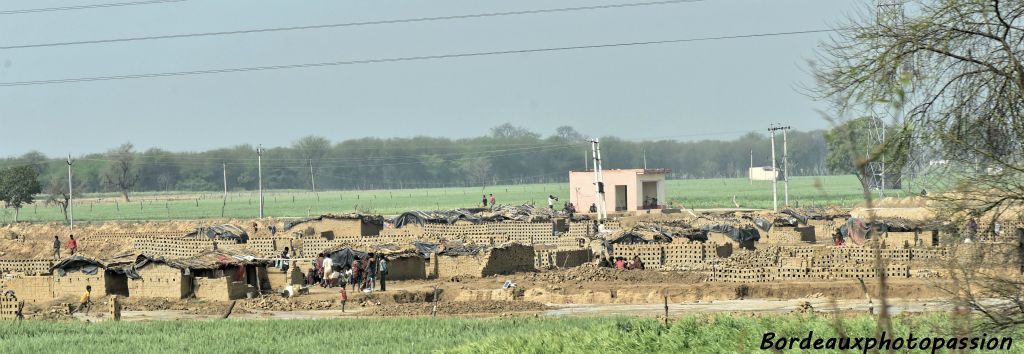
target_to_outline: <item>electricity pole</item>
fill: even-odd
[[[777,190],[778,172],[776,167],[775,152],[775,131],[781,130],[783,132],[784,148],[783,162],[784,166],[784,172],[783,176],[785,184],[785,205],[788,205],[788,159],[786,141],[786,131],[792,127],[779,125],[774,123],[770,125],[769,131],[771,136],[771,141],[772,169],[774,173],[773,184],[773,210],[778,211],[777,198]]]
[[[778,175],[776,167],[775,154],[775,124],[773,123],[769,127],[771,146],[771,159],[773,178],[772,188],[773,194],[773,210],[776,211],[778,210],[777,199],[777,180]]]
[[[228,189],[227,190],[226,168],[226,163],[222,163],[223,173],[223,181],[224,191],[221,217],[224,217],[226,205]]]
[[[645,146],[642,151],[643,151],[643,164],[645,171],[647,168],[646,151],[646,150]]]
[[[752,185],[753,177],[752,179],[753,159],[753,151],[754,150],[750,149],[750,163],[748,171],[748,179],[750,184]]]
[[[788,169],[788,151],[787,136],[787,132],[791,127],[787,126],[782,128],[783,136],[783,161],[784,195],[785,206],[789,207],[789,199],[788,192],[789,188]]]
[[[68,167],[68,174],[69,178],[68,185],[69,188],[68,211],[71,233],[74,229],[73,214],[73,201],[72,178],[72,166],[73,162],[69,153],[68,155],[67,163]]]
[[[258,161],[258,176],[259,198],[259,218],[263,219],[264,215],[264,196],[262,182],[262,176],[261,159],[263,151],[262,146],[263,145],[259,145],[257,149]]]

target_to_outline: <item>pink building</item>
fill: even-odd
[[[603,171],[605,204],[609,212],[622,211],[631,211],[662,208],[666,204],[665,191],[665,179],[670,170],[664,169],[612,169]],[[590,206],[597,202],[594,171],[571,171],[569,176],[570,194],[570,200],[580,212],[587,212]]]

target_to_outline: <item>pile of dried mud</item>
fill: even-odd
[[[483,301],[443,301],[437,303],[437,315],[444,315],[475,314],[482,313],[503,313],[547,310],[548,306],[540,303],[527,301],[503,301],[485,300]],[[393,304],[371,307],[361,313],[370,316],[411,316],[428,315],[432,314],[433,303],[403,303],[401,304]]]
[[[640,283],[683,282],[696,282],[701,280],[700,274],[688,272],[653,270],[623,270],[599,267],[590,264],[586,264],[575,268],[545,272],[531,273],[519,275],[521,281],[551,284],[599,282],[633,282]]]
[[[213,315],[225,313],[230,305],[229,302],[210,301],[190,300],[177,300],[154,298],[146,298],[130,299],[131,298],[122,300],[122,311],[159,311],[166,310],[185,311],[186,313],[200,315]],[[236,306],[232,313],[240,313],[239,308]]]
[[[337,301],[321,298],[320,299],[299,297],[295,298],[287,298],[279,296],[264,296],[259,298],[240,300],[238,305],[243,308],[255,310],[270,311],[320,310],[335,310],[340,309],[340,305]]]

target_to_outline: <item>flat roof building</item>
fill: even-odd
[[[665,196],[665,185],[666,175],[672,171],[665,169],[609,169],[602,171],[604,184],[605,204],[609,212],[620,211],[632,211],[663,208],[667,203]],[[571,171],[569,175],[569,198],[579,212],[584,212],[597,202],[594,171]]]

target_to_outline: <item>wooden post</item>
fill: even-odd
[[[666,327],[670,326],[669,325],[669,315],[668,298],[666,294],[664,297],[664,303],[665,319],[664,319]]]
[[[437,305],[438,296],[437,295],[437,287],[435,284],[433,291],[433,304],[431,314],[432,317],[436,317]]]

